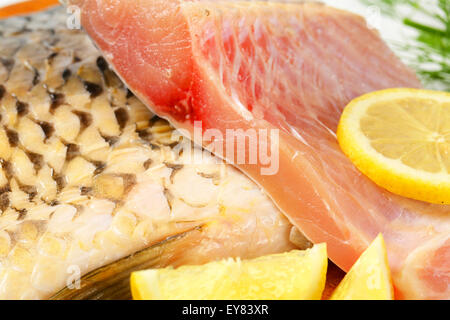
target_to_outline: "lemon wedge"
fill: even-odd
[[[364,252],[332,294],[330,300],[392,300],[394,297],[393,288],[384,240],[381,233],[373,242],[368,249]]]
[[[183,300],[187,299],[200,300],[206,299],[211,300],[233,300],[240,299],[251,300],[292,299],[320,299],[325,286],[328,259],[325,244],[319,244],[310,249],[303,251],[294,250],[288,253],[271,255],[245,261],[230,259],[206,264],[199,266],[183,266],[177,269],[171,268],[155,269],[136,272],[131,274],[131,287],[133,299],[141,300]]]
[[[337,135],[341,148],[359,170],[380,186],[396,194],[418,200],[442,204],[450,204],[450,93],[415,89],[388,89],[364,95],[354,100],[345,108],[339,124]]]

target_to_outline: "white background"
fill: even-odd
[[[0,0],[0,6],[4,6],[18,2],[21,2],[17,0]]]

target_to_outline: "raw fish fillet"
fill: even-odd
[[[255,257],[266,254],[283,252],[295,248],[289,240],[292,226],[260,188],[242,173],[206,152],[201,162],[194,165],[176,147],[187,142],[186,150],[193,144],[185,139],[181,141],[167,121],[154,116],[124,85],[112,71],[84,32],[67,29],[65,11],[60,9],[26,17],[0,21],[0,228],[0,299],[44,299],[52,296],[68,284],[71,289],[59,294],[58,298],[72,297],[87,287],[89,298],[126,298],[129,294],[129,271],[137,268],[185,264],[197,264],[228,257]],[[110,283],[123,278],[121,292]],[[160,245],[166,238],[186,234],[167,244]],[[100,267],[94,274],[78,282],[79,277]],[[132,254],[124,263],[108,265]]]
[[[313,242],[327,242],[331,259],[346,271],[380,231],[386,240],[398,298],[450,298],[450,207],[423,203],[396,196],[378,187],[358,171],[339,149],[335,133],[342,110],[351,99],[368,92],[391,87],[421,87],[414,73],[402,64],[374,31],[368,28],[364,18],[317,3],[263,1],[98,0],[73,0],[81,9],[82,24],[128,86],[157,114],[167,119],[178,128],[186,129],[193,136],[195,121],[201,121],[202,130],[217,129],[222,136],[194,140],[233,163],[263,187],[288,218]],[[279,169],[275,175],[262,174],[265,164],[259,158],[256,164],[240,164],[235,157],[219,152],[227,142],[226,129],[280,129],[279,147]],[[241,151],[250,160],[249,150],[238,146],[235,151]],[[268,145],[276,145],[276,139],[268,138]]]

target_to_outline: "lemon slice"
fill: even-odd
[[[381,233],[373,242],[370,246],[361,256],[335,290],[330,299],[333,300],[392,300],[394,297],[393,288],[387,256],[385,244]]]
[[[380,186],[396,194],[415,199],[440,204],[450,204],[450,93],[415,89],[387,89],[362,96],[352,101],[345,109],[341,118],[337,133],[340,146],[344,152],[356,166],[359,170]]]
[[[227,300],[244,299],[248,300],[291,299],[320,299],[325,286],[328,260],[325,243],[304,251],[293,251],[288,253],[272,255],[246,261],[230,259],[198,266],[185,266],[175,269],[171,268],[147,270],[133,273],[131,277],[131,286],[133,298],[141,300],[183,300],[187,299],[200,300],[206,299],[211,300]]]

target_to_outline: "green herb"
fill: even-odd
[[[379,7],[382,13],[390,16],[394,19],[400,20],[406,27],[413,29],[417,32],[417,36],[413,39],[404,43],[391,43],[403,59],[411,66],[415,69],[426,85],[435,88],[438,81],[437,87],[450,92],[450,0],[360,0],[365,4]],[[405,16],[405,12],[411,12],[411,16]],[[419,16],[423,18],[420,22],[415,16]]]

